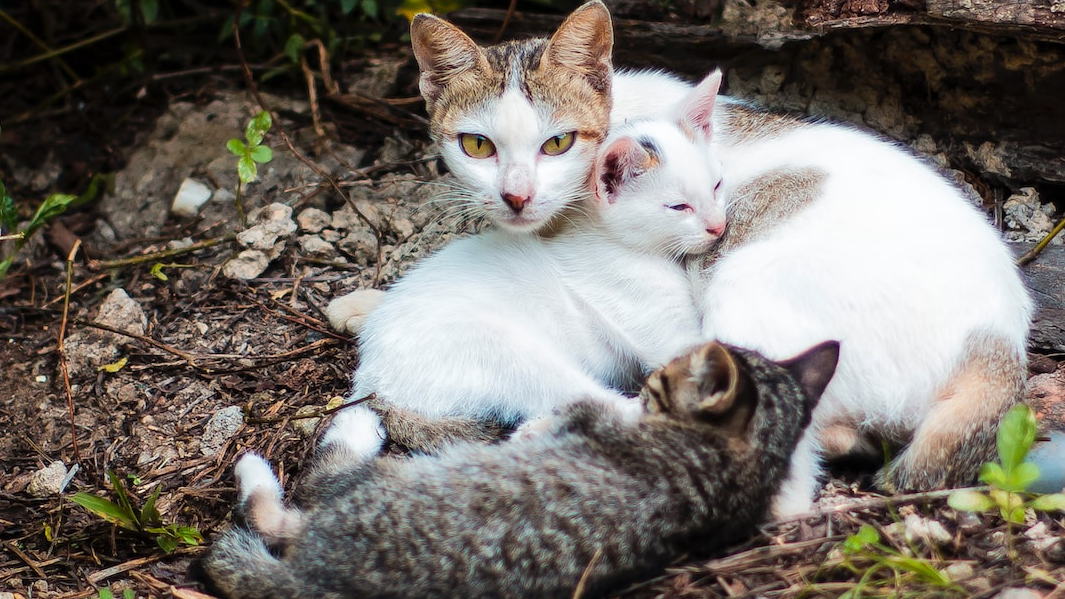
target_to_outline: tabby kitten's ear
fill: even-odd
[[[612,73],[612,64],[611,59],[613,40],[612,26],[609,11],[601,0],[594,0],[583,5],[570,14],[550,39],[544,51],[541,68],[560,67],[578,72],[588,80],[594,90],[605,93],[609,92]]]
[[[617,197],[618,191],[624,184],[652,168],[656,159],[652,153],[635,139],[628,137],[623,137],[614,141],[605,149],[601,151],[594,169],[594,189],[597,199],[613,205]]]
[[[683,129],[692,131],[707,139],[711,138],[713,112],[722,80],[722,74],[719,69],[715,69],[700,82],[682,101],[680,105],[680,123]]]
[[[480,47],[468,36],[455,26],[440,18],[427,13],[419,13],[412,19],[410,32],[413,50],[421,73],[419,88],[431,111],[432,103],[439,99],[442,89],[455,77],[471,71],[488,72],[489,66],[486,58]]]
[[[788,360],[777,363],[788,370],[799,384],[805,395],[806,422],[809,422],[810,415],[831,380],[836,369],[839,357],[840,345],[839,341],[825,341]]]

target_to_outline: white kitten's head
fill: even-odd
[[[517,231],[534,231],[545,225],[561,209],[586,195],[588,178],[597,151],[609,127],[612,32],[609,12],[598,0],[583,5],[571,14],[551,38],[520,41],[482,48],[451,24],[430,15],[417,15],[411,26],[412,43],[421,71],[420,85],[430,116],[430,134],[440,144],[442,155],[460,187],[453,198],[468,216],[483,216],[502,227]]]
[[[616,237],[632,245],[654,252],[678,256],[706,252],[723,232],[726,224],[725,201],[717,193],[721,183],[721,166],[711,149],[712,117],[714,104],[721,79],[720,71],[715,71],[679,103],[673,115],[653,120],[635,121],[616,127],[605,142],[596,160],[595,177],[595,206],[601,222]]]

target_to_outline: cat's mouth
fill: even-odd
[[[533,232],[541,228],[547,224],[548,219],[537,216],[530,215],[523,213],[517,214],[512,214],[502,218],[497,219],[498,224],[504,228],[518,232]]]

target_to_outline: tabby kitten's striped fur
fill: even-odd
[[[542,434],[490,447],[475,443],[456,445],[438,455],[409,458],[373,458],[380,441],[335,433],[318,472],[309,478],[309,503],[304,512],[281,505],[279,486],[263,458],[246,454],[236,466],[243,507],[254,530],[234,530],[222,535],[203,562],[205,572],[219,591],[233,599],[408,597],[520,598],[569,596],[585,575],[585,596],[594,596],[656,571],[686,552],[706,552],[743,539],[763,517],[787,467],[788,459],[820,395],[833,373],[839,345],[828,341],[790,360],[776,364],[748,351],[710,343],[676,359],[651,376],[643,396],[647,413],[626,417],[605,405],[586,401],[568,406]],[[361,428],[361,406],[353,406],[342,418]],[[268,543],[284,557],[272,555]]]

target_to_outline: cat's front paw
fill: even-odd
[[[343,408],[337,413],[322,439],[320,446],[324,450],[334,451],[341,450],[350,458],[356,460],[367,460],[377,455],[382,449],[386,436],[380,417],[366,406],[356,405]]]
[[[244,505],[253,493],[262,493],[280,501],[282,496],[282,490],[279,482],[275,476],[269,463],[260,455],[250,452],[244,454],[237,462],[234,468],[234,472],[239,493],[239,502]]]
[[[385,292],[377,289],[360,289],[334,299],[325,307],[324,312],[330,324],[336,331],[352,335],[357,335],[370,312],[379,305],[385,296]]]

